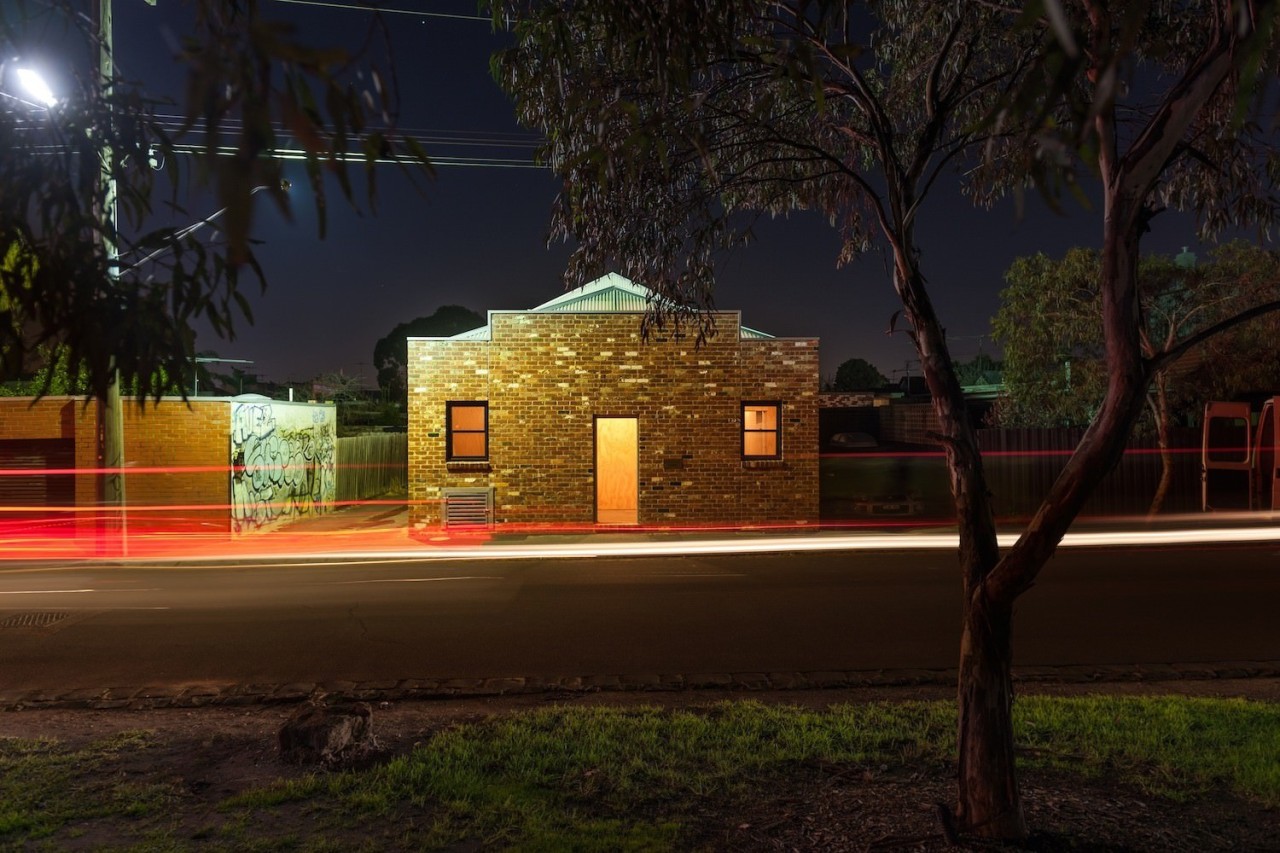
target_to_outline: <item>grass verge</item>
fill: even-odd
[[[348,849],[341,839],[358,839],[368,849],[402,846],[427,849],[464,845],[529,850],[679,850],[698,834],[700,817],[749,804],[753,795],[820,766],[946,766],[954,754],[955,709],[947,702],[843,705],[820,711],[742,701],[689,710],[582,708],[548,708],[437,731],[412,752],[366,770],[312,775],[246,791],[217,805],[224,830],[210,831],[206,814],[183,816],[195,807],[164,783],[123,781],[112,767],[126,751],[149,749],[149,735],[126,735],[71,752],[49,741],[0,740],[0,848],[25,849],[34,842],[71,839],[88,822],[104,822],[164,836],[163,849],[228,846],[239,850],[250,837],[256,849]],[[1249,701],[1176,697],[1026,697],[1016,703],[1017,740],[1024,749],[1023,766],[1043,766],[1135,785],[1151,794],[1183,800],[1217,787],[1272,808],[1280,805],[1280,706]],[[320,829],[297,835],[298,825]]]

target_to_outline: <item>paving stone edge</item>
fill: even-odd
[[[723,690],[742,691],[828,689],[955,684],[956,669],[887,669],[854,671],[596,675],[552,677],[429,678],[359,682],[345,681],[269,684],[194,683],[123,688],[82,688],[59,690],[0,691],[0,711],[60,709],[142,710],[164,708],[260,706],[294,704],[322,695],[329,701],[370,701],[440,700],[536,694],[615,692]],[[1280,661],[1229,661],[1135,665],[1015,667],[1014,684],[1098,684],[1280,677]]]

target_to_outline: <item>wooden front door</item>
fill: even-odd
[[[597,417],[595,443],[596,503],[596,522],[603,524],[638,524],[638,430],[637,419],[633,417]]]

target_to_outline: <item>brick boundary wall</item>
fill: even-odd
[[[141,412],[135,400],[123,401],[125,484],[131,524],[163,523],[171,529],[177,524],[206,532],[229,531],[229,405],[224,399],[190,400],[190,407],[179,398],[163,398],[158,404],[149,400]],[[0,398],[0,441],[14,439],[68,439],[74,441],[76,470],[90,471],[102,467],[99,404],[62,395],[35,399],[27,397]],[[92,535],[98,520],[87,509],[101,504],[102,477],[96,473],[75,474],[76,535]],[[155,468],[210,468],[206,471],[147,472]],[[208,510],[190,508],[208,504]],[[131,474],[129,469],[144,469]]]
[[[876,392],[836,392],[824,391],[819,394],[818,403],[820,409],[845,408],[864,408],[881,407],[890,405],[890,398]]]
[[[126,475],[126,494],[130,509],[131,524],[154,522],[170,527],[175,524],[206,532],[230,531],[230,403],[223,399],[193,399],[185,403],[179,398],[164,398],[157,404],[149,403],[140,410],[132,400],[124,409],[124,424],[126,468],[211,469],[201,471],[183,470]]]

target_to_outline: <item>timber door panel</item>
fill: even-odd
[[[603,524],[638,524],[638,425],[635,417],[596,417],[595,424],[596,521]]]

